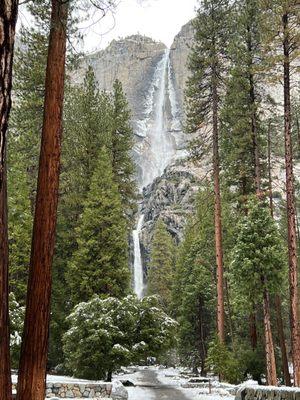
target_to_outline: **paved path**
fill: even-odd
[[[157,378],[157,373],[153,370],[147,369],[145,370],[140,370],[139,373],[139,378],[138,376],[136,387],[129,388],[129,400],[190,400],[179,390],[175,388],[177,387],[167,385],[160,382]]]

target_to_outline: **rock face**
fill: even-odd
[[[146,100],[150,84],[153,78],[157,64],[164,54],[166,47],[163,43],[155,41],[147,37],[137,35],[133,35],[117,41],[113,40],[107,48],[98,52],[85,57],[81,66],[74,77],[77,82],[82,82],[84,76],[84,72],[88,67],[92,65],[100,90],[112,91],[114,81],[117,79],[121,81],[129,103],[132,113],[132,120],[135,127],[138,120],[142,119],[144,112],[144,104]],[[139,133],[136,128],[136,133]]]
[[[144,216],[144,222],[140,237],[141,250],[145,272],[149,261],[150,246],[156,221],[160,218],[164,221],[169,232],[178,244],[182,239],[185,225],[186,225],[188,218],[195,209],[195,199],[201,182],[208,170],[208,166],[203,164],[197,168],[188,162],[179,161],[170,166],[164,171],[163,175],[155,179],[152,184],[144,188],[141,212]]]
[[[180,111],[180,116],[182,120],[184,116],[184,92],[186,84],[189,74],[187,65],[188,61],[188,57],[193,43],[194,32],[192,20],[182,27],[181,31],[175,36],[173,43],[170,50],[170,59],[173,72],[174,80],[174,85],[176,93],[178,99],[178,103]]]
[[[177,35],[170,50],[162,43],[140,35],[134,35],[111,43],[106,49],[87,56],[83,59],[78,70],[73,76],[73,80],[78,83],[82,82],[85,72],[90,65],[93,69],[100,90],[112,91],[115,78],[120,80],[132,111],[132,123],[135,134],[135,146],[133,155],[136,162],[138,179],[140,187],[146,186],[157,176],[161,175],[165,167],[183,155],[186,147],[187,137],[182,132],[183,102],[184,87],[188,74],[186,64],[190,44],[192,40],[192,33],[191,22],[183,27],[181,32]]]

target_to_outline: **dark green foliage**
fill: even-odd
[[[238,359],[236,358],[234,353],[229,350],[228,349],[225,344],[221,343],[217,338],[209,344],[208,354],[207,358],[207,362],[208,366],[213,372],[224,380],[230,383],[239,383],[242,377],[242,372],[240,368]]]
[[[49,1],[39,1],[29,5],[31,14],[34,19],[34,22],[31,28],[21,28],[19,36],[20,40],[19,45],[16,51],[14,65],[14,76],[13,89],[16,100],[12,112],[10,122],[10,136],[8,149],[9,155],[9,165],[14,163],[14,155],[18,155],[20,161],[19,168],[23,169],[27,174],[27,180],[30,191],[31,208],[33,212],[35,198],[37,175],[37,171],[43,115],[44,91],[46,64],[48,45],[49,21],[50,16],[49,11]]]
[[[157,300],[153,297],[145,298],[141,301],[132,295],[119,300],[111,297],[104,300],[95,295],[89,302],[78,304],[68,318],[70,329],[64,334],[64,348],[67,370],[75,376],[90,379],[102,379],[110,376],[112,372],[121,366],[125,366],[132,362],[137,362],[149,356],[158,356],[168,350],[174,343],[174,337],[176,322],[168,317],[158,306]]]
[[[118,183],[123,184],[125,188],[121,199],[122,219],[116,221],[116,226],[121,229],[118,239],[123,243],[124,249],[120,254],[120,258],[127,252],[128,242],[124,238],[124,215],[129,216],[129,205],[134,208],[134,186],[131,174],[133,170],[133,161],[128,158],[132,141],[129,123],[129,113],[120,83],[117,84],[116,93],[110,94],[98,91],[93,70],[89,67],[82,85],[75,87],[68,87],[66,98],[64,117],[63,163],[61,177],[61,192],[57,233],[57,241],[54,265],[53,310],[52,327],[50,341],[51,365],[61,363],[62,359],[56,356],[63,353],[56,350],[61,346],[61,335],[66,328],[65,318],[75,304],[70,300],[73,284],[69,285],[65,282],[67,273],[69,282],[78,282],[77,276],[72,276],[72,270],[68,270],[68,263],[80,246],[78,241],[80,237],[77,228],[81,223],[81,216],[84,212],[84,206],[88,196],[91,180],[98,162],[100,149],[104,146],[109,149],[108,166],[103,165],[103,171],[110,170],[114,152],[112,144],[114,137],[116,152],[124,150],[124,154],[116,156],[112,178],[117,185],[112,185],[115,195],[117,190],[119,197],[121,190]],[[122,283],[122,273],[120,273],[121,292],[128,283],[127,276]],[[104,186],[103,193],[107,191],[107,199],[110,198],[111,189],[108,184]],[[112,250],[111,239],[107,237],[108,242],[102,246]],[[124,134],[116,137],[119,127],[124,130]],[[129,222],[126,217],[125,229],[128,233]],[[115,110],[114,99],[116,95],[118,107]],[[82,301],[81,297],[76,296],[76,302]],[[117,112],[122,113],[122,118],[118,118]],[[121,136],[124,141],[124,146],[121,145]],[[85,265],[87,275],[89,266]],[[115,217],[111,216],[111,225]],[[92,279],[91,275],[88,279]]]
[[[226,70],[225,66],[224,57],[228,42],[228,28],[229,2],[226,0],[203,0],[193,23],[195,32],[194,39],[194,44],[191,51],[188,64],[191,75],[187,82],[186,97],[186,112],[187,116],[186,131],[191,133],[202,132],[191,144],[191,155],[196,158],[207,152],[208,148],[211,144],[209,126],[212,122],[212,108],[213,104],[212,99],[213,95],[212,90],[212,85],[216,85],[218,98],[217,103],[220,99],[220,90],[223,86],[223,78]]]
[[[263,345],[263,343],[259,343],[258,347],[254,350],[250,349],[247,343],[237,345],[237,348],[234,353],[234,354],[238,361],[239,365],[239,370],[241,375],[241,379],[246,380],[249,375],[260,384],[264,375],[266,370],[265,355],[265,351]]]
[[[133,130],[130,121],[131,116],[127,101],[123,91],[121,81],[115,80],[113,88],[113,96],[112,100],[113,104],[112,120],[113,118],[111,138],[112,162],[115,179],[118,186],[121,197],[122,203],[128,219],[132,221],[133,214],[136,210],[136,193],[135,168],[132,157],[132,152],[134,141]]]
[[[199,194],[197,204],[197,215],[190,222],[186,230],[184,240],[179,248],[173,292],[173,302],[174,314],[179,324],[179,352],[181,360],[184,364],[194,368],[200,367],[203,374],[205,370],[205,362],[207,351],[208,340],[213,330],[214,326],[215,288],[215,256],[213,243],[214,239],[213,212],[213,199],[212,194],[209,189],[204,189]]]
[[[10,119],[10,129],[8,143],[8,198],[9,220],[10,259],[10,285],[18,302],[24,305],[26,292],[27,275],[29,263],[31,243],[32,218],[34,210],[36,188],[38,160],[43,114],[44,88],[48,36],[48,20],[45,16],[49,2],[41,1],[30,5],[30,10],[33,17],[33,23],[31,28],[21,28],[19,34],[19,40],[15,55],[14,68],[13,92],[15,100],[13,106]]]
[[[229,349],[216,338],[209,344],[207,360],[207,364],[211,371],[221,377],[222,380],[235,384],[247,379],[249,375],[260,383],[265,371],[265,358],[263,346],[260,346],[254,351],[246,345],[242,345],[236,346],[234,350]]]
[[[226,94],[221,114],[221,160],[228,186],[232,185],[237,187],[239,196],[245,196],[255,192],[255,148],[257,144],[261,163],[265,152],[261,119],[262,87],[262,64],[260,28],[259,21],[260,15],[259,0],[244,0],[237,3],[231,15],[234,33],[231,37],[228,53],[231,60],[231,66],[227,80]],[[261,175],[262,169],[260,164]]]
[[[151,244],[150,261],[148,272],[148,293],[151,295],[158,295],[164,309],[169,310],[171,303],[171,291],[174,277],[175,261],[175,244],[173,239],[167,230],[166,226],[162,220],[158,220],[156,223]]]
[[[19,154],[16,154],[14,162],[9,169],[8,176],[8,192],[9,214],[9,233],[10,255],[10,267],[9,271],[10,279],[10,289],[14,294],[16,301],[23,305],[25,302],[27,277],[30,259],[31,239],[32,224],[33,222],[30,203],[29,188],[26,173],[23,167],[22,159],[19,163],[18,158]]]
[[[238,226],[236,242],[232,254],[232,262],[230,270],[233,285],[236,291],[241,297],[241,301],[245,307],[253,302],[254,298],[257,303],[261,303],[264,289],[271,293],[275,293],[279,290],[282,280],[285,267],[284,247],[275,222],[272,218],[268,207],[255,198],[247,203],[248,214],[242,218]]]
[[[120,197],[117,186],[114,180],[110,157],[104,146],[100,151],[91,182],[89,192],[85,201],[83,213],[79,218],[76,230],[77,249],[70,260],[67,276],[71,291],[71,299],[73,306],[81,301],[87,301],[95,294],[102,294],[119,297],[124,295],[128,291],[129,277],[126,225]]]

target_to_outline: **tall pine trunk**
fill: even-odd
[[[220,191],[220,172],[219,149],[219,139],[218,116],[218,104],[217,81],[217,75],[216,66],[213,65],[212,70],[212,85],[213,129],[213,168],[214,190],[214,213],[215,235],[216,262],[217,266],[217,322],[218,336],[221,343],[225,343],[225,322],[224,299],[224,289],[223,266],[222,230],[221,200]]]
[[[267,385],[277,386],[277,380],[276,367],[274,347],[271,329],[270,314],[270,306],[269,295],[267,290],[265,287],[263,295],[263,301],[264,323],[265,345],[266,360],[267,378]]]
[[[289,33],[289,17],[287,13],[282,16],[282,20],[284,35],[283,45],[284,61],[284,121],[285,143],[285,156],[286,178],[286,193],[288,237],[289,271],[290,297],[290,314],[291,342],[294,374],[294,386],[300,386],[300,343],[298,310],[298,284],[297,261],[297,242],[296,219],[296,213],[294,187],[293,158],[292,149],[291,126],[291,110],[290,87],[290,47],[291,45]]]
[[[25,321],[21,352],[17,396],[17,400],[44,400],[49,328],[51,287],[51,271],[55,240],[60,164],[63,98],[64,92],[65,59],[66,47],[66,32],[68,9],[68,1],[52,0],[51,23],[46,74],[44,111],[37,193],[30,264]]]
[[[0,6],[0,400],[11,400],[12,396],[10,357],[9,342],[10,338],[9,333],[9,308],[8,295],[9,291],[8,278],[8,233],[7,210],[7,189],[6,166],[6,147],[8,123],[11,105],[12,71],[14,48],[16,20],[17,22],[18,1],[14,0],[8,1],[1,1]]]
[[[286,345],[282,315],[281,307],[282,309],[281,299],[280,295],[276,294],[275,298],[276,318],[279,341],[281,353],[282,370],[284,378],[285,386],[291,386],[291,381],[289,372],[287,352]],[[269,203],[271,216],[274,217],[273,193],[272,182],[271,152],[271,122],[268,128],[268,136],[267,140],[268,146],[268,175]]]

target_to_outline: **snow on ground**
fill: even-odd
[[[153,393],[149,389],[141,387],[129,387],[127,388],[128,392],[128,396],[129,394],[128,400],[155,400],[155,397]]]
[[[186,397],[190,400],[233,400],[234,396],[229,394],[227,390],[217,386],[220,386],[219,382],[214,382],[213,385],[211,394],[208,393],[208,388],[185,388],[181,386],[188,382],[188,378],[182,376],[179,370],[174,368],[163,368],[158,366],[159,367],[144,367],[144,368],[149,369],[155,370],[157,380],[163,385],[173,387],[181,392]],[[127,380],[140,386],[132,387],[127,387],[129,395],[129,400],[155,400],[155,392],[150,388],[143,386],[143,367],[131,367],[127,369],[125,374],[116,375],[115,378],[122,380],[122,381]],[[228,384],[228,389],[229,389],[235,386]]]
[[[94,383],[96,384],[103,383],[103,381],[95,381],[80,379],[66,376],[54,375],[47,375],[47,382],[52,383],[80,383],[78,384],[85,383]],[[13,383],[17,383],[17,375],[13,374],[12,375],[12,381]]]
[[[208,388],[185,388],[181,386],[187,383],[188,379],[181,376],[179,370],[174,368],[163,369],[157,368],[157,377],[159,381],[163,384],[167,385],[174,386],[179,390],[187,397],[192,400],[213,400],[233,400],[234,396],[229,394],[227,390],[213,386],[218,385],[218,382],[213,382],[211,395]],[[233,385],[228,385],[229,388]]]

